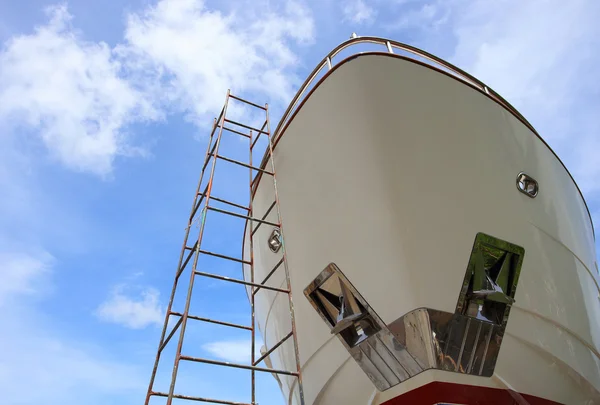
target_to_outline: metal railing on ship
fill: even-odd
[[[276,142],[299,106],[316,83],[315,79],[351,57],[365,53],[376,53],[376,50],[364,52],[352,52],[346,57],[335,63],[334,58],[349,48],[358,48],[362,45],[369,44],[380,45],[385,53],[394,54],[424,62],[453,76],[474,88],[486,94],[512,113],[530,129],[537,134],[532,125],[507,101],[496,92],[479,80],[463,70],[436,56],[418,48],[399,42],[378,37],[368,36],[359,37],[354,34],[351,38],[334,48],[315,68],[304,82],[286,109],[274,133],[273,141]],[[396,53],[399,51],[404,53]]]

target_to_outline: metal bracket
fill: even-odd
[[[428,308],[419,308],[411,311],[386,326],[372,308],[336,265],[332,263],[326,267],[304,291],[306,297],[330,329],[332,334],[336,334],[354,359],[380,391],[386,390],[425,370],[435,369],[488,377],[493,374],[514,296],[524,255],[523,248],[479,232],[476,237],[455,312],[451,313]]]

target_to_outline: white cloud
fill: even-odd
[[[344,17],[345,20],[350,21],[357,24],[368,24],[372,23],[375,19],[377,15],[377,11],[372,7],[367,4],[362,0],[351,0],[344,4],[342,11],[343,11]]]
[[[292,97],[295,86],[299,80],[293,72],[299,62],[290,47],[290,42],[302,44],[312,41],[314,35],[313,21],[308,11],[298,3],[287,1],[282,10],[273,10],[263,7],[246,7],[242,12],[228,14],[208,10],[202,0],[163,0],[141,12],[128,15],[125,35],[126,43],[119,47],[118,51],[130,70],[137,78],[137,82],[149,92],[161,98],[163,102],[185,112],[191,120],[206,125],[209,113],[213,117],[221,108],[228,88],[238,95],[248,92],[268,98],[275,102],[287,102]]]
[[[139,120],[156,119],[158,115],[146,98],[121,77],[121,67],[107,44],[86,42],[70,26],[71,16],[64,5],[48,8],[50,19],[47,24],[36,28],[34,33],[14,37],[6,43],[0,55],[0,122],[14,129],[28,128],[37,132],[50,152],[61,162],[70,168],[102,175],[110,173],[113,161],[117,155],[133,154],[137,150],[129,145],[125,125]]]
[[[241,364],[248,364],[251,360],[251,340],[225,340],[223,341],[218,341],[209,343],[202,345],[203,349],[219,359],[230,362]],[[260,349],[262,345],[262,341],[257,341],[255,347],[255,358],[259,358],[261,356]]]
[[[251,343],[249,340],[234,340],[232,341],[221,341],[208,343],[203,345],[202,348],[218,358],[227,361],[237,363],[250,363]]]
[[[299,62],[289,45],[309,43],[314,38],[313,20],[308,10],[292,0],[276,6],[247,7],[243,12],[224,13],[207,9],[202,0],[162,0],[128,16],[123,42],[113,49],[104,42],[87,42],[70,24],[72,17],[64,5],[48,8],[49,21],[30,34],[13,37],[5,43],[0,55],[0,123],[21,136],[34,132],[55,158],[69,168],[105,176],[111,173],[115,157],[146,153],[133,143],[128,129],[131,124],[161,119],[164,110],[186,113],[191,120],[205,126],[210,116],[220,110],[227,88],[239,95],[247,91],[276,103],[287,103],[300,80],[294,72]]]
[[[52,256],[45,252],[34,255],[17,252],[0,252],[0,308],[7,302],[17,298],[22,299],[22,296],[33,296],[43,291],[53,260]]]
[[[100,319],[109,322],[120,324],[132,329],[139,329],[144,328],[150,325],[162,325],[164,321],[164,313],[159,300],[160,295],[158,290],[149,287],[141,289],[134,297],[128,296],[124,293],[125,287],[121,285],[114,288],[107,300],[98,307],[96,314]]]

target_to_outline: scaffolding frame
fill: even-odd
[[[148,405],[152,396],[167,398],[166,404],[171,405],[174,399],[226,405],[256,405],[256,372],[265,372],[296,377],[299,394],[300,405],[304,405],[304,396],[290,275],[285,245],[273,154],[273,144],[270,129],[268,103],[263,106],[233,95],[228,89],[225,102],[218,117],[214,119],[199,180],[187,225],[159,344],[144,405]],[[185,395],[174,393],[181,360],[247,370],[251,370],[251,402],[247,403],[211,398]],[[251,364],[240,364],[184,355],[182,350],[187,324],[189,320],[215,324],[231,328],[246,330],[251,332]],[[242,325],[189,314],[196,277],[215,279],[230,283],[241,284],[250,289],[251,326]],[[290,310],[291,330],[285,337],[276,343],[257,359],[255,354],[257,331],[255,316],[255,294],[262,289],[268,290],[287,295]],[[250,261],[202,249],[202,244],[208,211],[245,219],[248,226]],[[212,191],[216,165],[219,159],[249,169],[249,202],[247,206],[213,196]],[[264,224],[277,228],[280,232],[282,257],[261,283],[255,282],[254,251],[254,236],[259,227]],[[237,262],[250,267],[250,280],[231,278],[198,270],[198,262],[200,255],[207,255],[223,260]],[[162,353],[177,332],[179,332],[169,391],[165,392],[154,391],[156,376]],[[224,130],[249,139],[249,163],[240,162],[218,153]],[[263,110],[266,118],[259,129],[227,118],[227,109],[231,98],[247,105],[251,108]],[[293,342],[296,370],[280,370],[258,365],[290,338]],[[254,216],[253,193],[262,175],[272,176],[275,200],[261,217]],[[173,312],[173,304],[181,277],[192,262],[186,299],[183,312]],[[270,161],[271,170],[253,166],[252,159],[253,150],[258,140],[263,134],[268,138],[268,146],[264,158]],[[271,276],[282,267],[285,273],[285,288],[279,288],[266,285]],[[209,205],[212,200],[246,211],[246,215]],[[193,224],[199,220],[199,230],[198,239],[190,246],[190,231]],[[200,191],[207,168],[212,161],[208,182],[204,190]],[[278,223],[264,220],[275,207]],[[179,318],[168,334],[169,322],[173,317]],[[290,389],[295,390],[293,383]],[[216,141],[213,142],[217,131]]]

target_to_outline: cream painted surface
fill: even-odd
[[[485,378],[431,370],[414,377],[378,395],[377,404],[434,380],[507,388],[568,404],[600,403],[600,303],[591,224],[583,200],[560,162],[535,134],[502,107],[465,84],[430,69],[405,60],[377,55],[363,55],[341,66],[327,78],[302,107],[282,137],[274,154],[296,317],[306,404],[368,404],[375,388],[335,336],[330,331],[303,295],[304,288],[331,262],[335,262],[386,324],[421,306],[453,313],[476,233],[483,232],[524,247],[526,255],[494,378]],[[291,330],[286,295],[263,291],[257,293],[257,318],[268,348]],[[263,225],[254,238],[255,279],[261,280],[280,258],[266,247],[271,228]],[[254,202],[255,215],[261,215],[273,200],[273,182],[266,176],[261,180]],[[517,191],[514,179],[523,170],[541,184],[538,198],[531,199]],[[275,368],[295,369],[291,339],[271,360]],[[279,271],[270,285],[284,285],[283,271]],[[288,392],[295,379],[282,378],[284,392]],[[277,221],[274,211],[268,218]],[[250,250],[245,242],[245,258]]]

